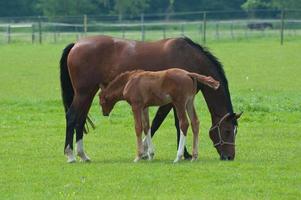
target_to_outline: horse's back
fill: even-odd
[[[131,70],[141,69],[149,71],[156,71],[168,69],[171,66],[180,66],[185,69],[191,69],[192,71],[196,71],[196,60],[191,58],[191,49],[187,43],[183,38],[172,38],[150,42],[146,42],[131,40],[115,38],[107,36],[95,36],[84,38],[78,41],[71,50],[68,57],[68,65],[69,71],[75,90],[85,90],[91,87],[96,87],[96,85],[106,85],[115,78],[119,74]]]

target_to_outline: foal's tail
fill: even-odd
[[[210,76],[198,75],[200,74],[192,73],[188,73],[188,74],[192,79],[196,80],[201,83],[207,85],[215,90],[217,90],[219,88],[220,84],[220,83],[221,82],[217,81]]]
[[[70,50],[73,48],[74,44],[75,43],[70,43],[72,44],[67,45],[63,51],[60,61],[60,74],[61,90],[62,98],[65,111],[65,113],[67,113],[70,106],[71,106],[74,96],[74,92],[70,77],[67,64],[67,60]],[[88,121],[92,127],[93,128],[95,127],[92,121],[88,116],[87,119]],[[86,133],[88,132],[88,127],[86,126],[87,128],[84,128],[84,132]]]

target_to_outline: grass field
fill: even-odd
[[[65,125],[64,115],[60,95],[58,62],[62,50],[65,44],[49,44],[45,45],[17,44],[0,46],[0,176],[0,199],[301,199],[301,193],[301,78],[300,41],[287,41],[284,46],[280,46],[278,41],[253,40],[251,41],[212,43],[208,45],[213,53],[222,61],[228,78],[235,111],[245,111],[239,123],[236,159],[232,162],[221,162],[208,136],[210,118],[201,93],[197,98],[197,109],[201,122],[200,159],[194,163],[184,161],[176,165],[172,163],[176,153],[176,137],[172,114],[166,120],[153,141],[156,149],[155,159],[151,162],[145,161],[136,164],[132,162],[135,155],[135,137],[132,118],[129,106],[120,102],[109,118],[102,117],[96,100],[90,112],[97,126],[96,130],[90,132],[85,138],[85,147],[93,162],[89,164],[81,163],[67,164],[63,152]],[[191,147],[191,130],[187,146]],[[155,109],[151,109],[153,117]]]

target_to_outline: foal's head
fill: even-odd
[[[117,101],[109,95],[107,91],[105,89],[103,92],[102,90],[100,94],[99,95],[99,100],[101,101],[99,101],[102,108],[103,115],[105,116],[109,116],[109,115]]]
[[[209,134],[211,139],[214,144],[214,146],[219,154],[221,160],[234,160],[235,156],[235,139],[237,132],[237,120],[241,115],[242,113],[237,114],[235,113],[227,113],[226,115],[222,117],[219,122],[210,128]]]
[[[117,102],[123,99],[123,91],[126,84],[131,76],[132,75],[141,71],[142,70],[136,70],[132,71],[129,71],[122,73],[114,78],[108,85],[106,88],[101,87],[101,92],[99,95],[100,104],[102,108],[102,111],[104,116],[108,116]]]

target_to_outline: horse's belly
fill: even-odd
[[[172,99],[170,95],[168,94],[162,94],[158,95],[153,95],[146,100],[145,104],[148,106],[162,106],[172,102]]]

